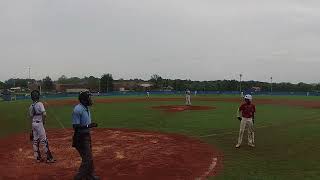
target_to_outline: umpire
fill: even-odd
[[[79,98],[80,104],[76,105],[73,111],[72,117],[72,121],[74,132],[73,141],[72,145],[79,153],[82,159],[82,162],[78,172],[74,178],[76,180],[83,180],[81,179],[90,180],[99,180],[100,178],[94,175],[94,169],[92,151],[91,140],[90,129],[94,127],[98,127],[96,123],[91,123],[91,116],[90,112],[89,107],[93,105],[90,92],[80,92]]]

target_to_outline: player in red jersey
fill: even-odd
[[[254,140],[254,127],[253,127],[256,109],[254,104],[252,102],[252,96],[248,94],[249,95],[245,95],[244,99],[245,103],[244,103],[239,107],[238,112],[238,116],[237,118],[241,121],[240,125],[240,129],[238,141],[236,148],[238,148],[241,146],[242,140],[243,135],[246,128],[247,128],[248,134],[248,145],[252,147],[255,147]],[[240,114],[241,111],[241,116]]]

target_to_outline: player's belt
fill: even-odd
[[[35,123],[41,123],[41,121],[32,121]]]

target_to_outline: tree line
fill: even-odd
[[[226,80],[204,81],[195,81],[189,80],[173,79],[175,80],[169,79],[164,79],[158,75],[153,75],[149,81],[153,83],[155,89],[163,89],[169,87],[177,91],[183,91],[186,89],[201,91],[240,91],[240,82],[236,80]],[[262,91],[270,91],[281,92],[289,91],[292,92],[309,92],[320,91],[320,83],[316,84],[309,84],[301,82],[296,84],[284,82],[280,83],[274,83],[255,81],[242,81],[241,86],[242,90],[247,91],[245,90],[250,90],[254,87],[258,87]]]
[[[63,75],[55,81],[54,81],[48,76],[41,80],[29,79],[10,79],[4,82],[0,82],[0,89],[8,89],[13,87],[17,87],[28,88],[28,83],[36,83],[41,85],[42,89],[46,91],[54,91],[55,87],[55,84],[81,84],[91,90],[99,91],[104,92],[110,92],[114,90],[114,83],[122,81],[131,81],[136,83],[147,82],[154,84],[149,90],[168,90],[183,91],[187,89],[201,91],[239,91],[240,87],[240,82],[236,80],[225,80],[203,81],[197,81],[177,79],[165,79],[158,75],[152,75],[149,80],[135,79],[126,80],[122,79],[114,80],[111,74],[107,73],[99,78],[92,76],[82,78],[76,77],[71,77],[69,78]],[[296,84],[284,82],[280,83],[274,83],[255,81],[241,81],[241,87],[244,91],[252,89],[254,87],[258,87],[262,91],[270,91],[279,92],[283,91],[298,92],[313,92],[315,91],[320,92],[320,83],[316,84],[309,84],[301,82]],[[136,86],[132,90],[140,91],[144,90]]]
[[[101,78],[97,78],[93,76],[86,77],[82,78],[76,77],[71,77],[69,78],[64,75],[57,79],[59,80],[54,81],[48,76],[47,76],[43,79],[39,80],[33,79],[19,79],[21,78],[13,79],[14,78],[9,79],[4,82],[0,82],[0,89],[8,89],[16,87],[20,87],[23,89],[28,89],[30,85],[33,85],[41,87],[41,90],[49,92],[54,91],[57,84],[68,85],[82,85],[87,88],[91,90],[99,91],[104,92],[108,92],[113,90],[113,78],[111,74],[108,73],[103,75],[102,74]]]

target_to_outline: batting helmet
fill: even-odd
[[[93,103],[91,98],[92,94],[88,91],[85,91],[80,93],[78,98],[81,104],[83,104],[85,106],[91,106]]]
[[[39,101],[40,97],[40,92],[37,90],[33,90],[30,95],[32,100],[35,101]]]
[[[245,95],[244,99],[248,99],[248,100],[252,101],[252,95],[248,94],[246,95]]]

